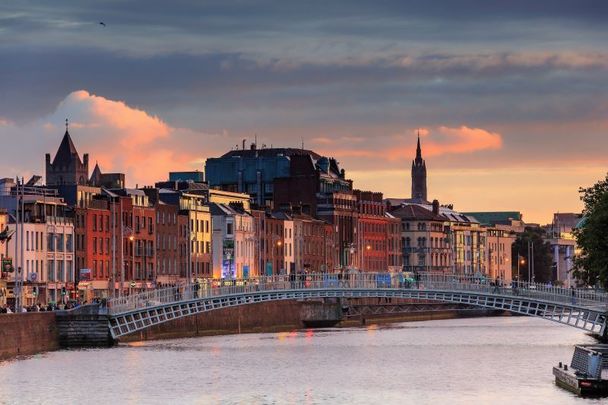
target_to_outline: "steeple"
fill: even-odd
[[[97,162],[92,173],[89,183],[91,186],[99,186],[101,185],[101,181],[102,173],[99,166]]]
[[[51,155],[47,153],[45,156],[46,176],[46,182],[48,186],[69,185],[83,185],[87,183],[88,179],[88,154],[84,154],[82,161],[76,149],[69,133],[69,122],[67,118],[65,122],[66,129],[54,159],[51,164]]]
[[[416,156],[412,163],[411,176],[412,180],[411,197],[413,199],[417,199],[426,202],[427,200],[426,171],[426,165],[424,160],[422,156],[420,138],[418,130]]]
[[[61,162],[68,162],[75,158],[80,162],[80,157],[77,151],[69,133],[68,130],[67,118],[66,120],[66,130],[63,137],[52,164],[55,164]]]
[[[421,148],[420,141],[419,131],[418,131],[416,155],[416,161],[418,161],[422,160],[421,152]]]

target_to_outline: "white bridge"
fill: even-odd
[[[519,314],[538,317],[601,335],[606,333],[608,294],[588,289],[570,289],[530,283],[516,283],[506,286],[493,286],[487,281],[475,277],[431,274],[419,274],[414,281],[396,273],[351,273],[342,275],[334,274],[322,274],[260,277],[246,280],[212,281],[208,283],[165,288],[109,300],[110,330],[114,339],[172,320],[213,310],[241,305],[282,300],[298,300],[316,298],[362,298],[366,297],[414,299],[473,305],[484,308],[504,310]]]

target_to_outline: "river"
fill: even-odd
[[[0,363],[0,404],[134,404],[138,403],[153,404],[219,403],[236,404],[464,404],[561,404],[591,402],[576,397],[554,385],[551,369],[558,361],[569,361],[575,344],[594,342],[581,331],[538,319],[521,317],[498,317],[416,322],[354,328],[294,331],[290,333],[249,334],[144,342],[103,349],[61,351]]]

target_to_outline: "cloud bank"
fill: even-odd
[[[172,127],[158,117],[120,101],[112,100],[91,94],[84,89],[69,93],[52,114],[24,125],[13,124],[6,120],[0,121],[0,139],[10,139],[9,148],[18,153],[7,155],[0,165],[0,172],[15,175],[23,175],[23,170],[30,167],[23,162],[37,161],[34,172],[26,174],[43,173],[43,154],[48,152],[54,157],[64,130],[62,124],[65,117],[69,119],[69,131],[80,155],[89,153],[91,161],[91,172],[96,161],[104,172],[122,172],[127,174],[127,183],[132,184],[151,184],[155,181],[166,179],[169,170],[202,170],[202,160],[206,153],[212,154],[218,152],[213,145],[217,145],[217,140],[222,135],[193,131],[189,129]]]

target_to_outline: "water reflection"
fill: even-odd
[[[523,318],[484,318],[434,321],[383,325],[370,324],[362,328],[307,330],[270,334],[250,334],[129,343],[112,349],[76,350],[49,353],[22,360],[0,363],[0,403],[42,403],[55,404],[78,403],[104,404],[141,403],[151,404],[182,403],[206,403],[260,404],[275,403],[313,404],[328,403],[462,404],[479,403],[504,404],[522,403],[551,404],[583,401],[554,386],[550,368],[559,361],[569,360],[573,344],[591,342],[591,338],[577,330],[538,319]]]

